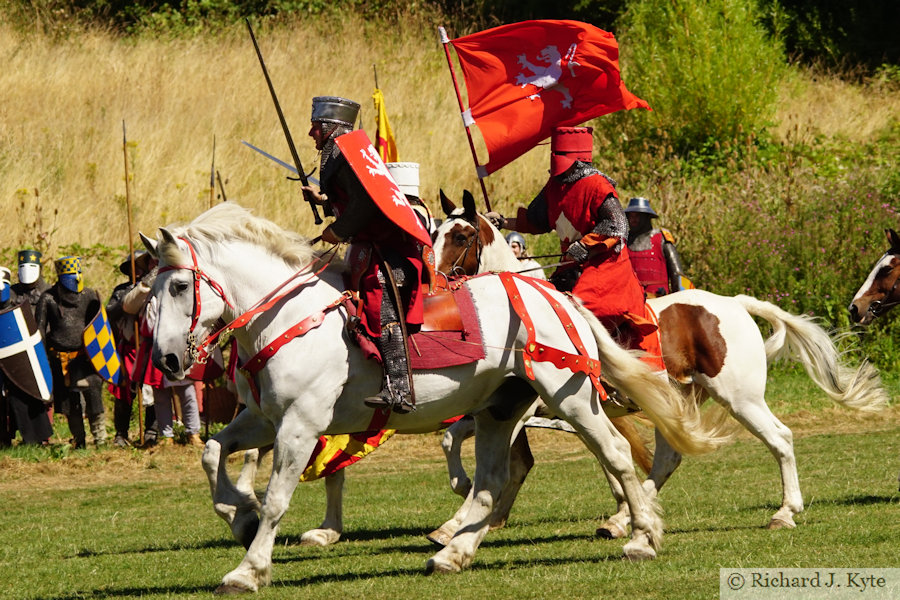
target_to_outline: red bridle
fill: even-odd
[[[233,305],[227,298],[222,286],[205,274],[199,266],[194,248],[188,240],[184,237],[180,238],[187,246],[191,255],[193,265],[168,265],[159,269],[160,274],[168,271],[179,270],[188,270],[192,272],[194,285],[194,305],[191,324],[189,331],[189,335],[194,335],[194,330],[199,320],[201,306],[200,285],[201,281],[206,281],[212,290],[221,297],[224,302],[231,308],[234,309]]]
[[[202,364],[207,362],[209,356],[208,349],[218,338],[246,325],[255,316],[269,309],[295,290],[311,281],[323,271],[335,256],[338,246],[336,245],[322,256],[314,259],[323,263],[319,269],[314,271],[301,268],[260,300],[250,309],[238,316],[229,323],[198,342],[194,330],[199,320],[201,308],[200,282],[205,281],[216,294],[235,312],[235,307],[228,299],[221,285],[207,275],[199,266],[195,250],[188,239],[181,237],[180,239],[186,244],[190,252],[193,265],[168,265],[159,269],[159,273],[176,270],[189,270],[193,273],[194,289],[194,305],[191,323],[187,340],[188,350],[194,362]],[[309,277],[286,288],[288,284],[305,272]],[[328,255],[327,261],[322,259]]]

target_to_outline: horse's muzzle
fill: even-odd
[[[162,372],[168,379],[173,381],[181,379],[181,376],[183,372],[180,360],[174,353],[170,353],[163,356],[154,358],[154,366]]]

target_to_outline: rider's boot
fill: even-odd
[[[383,369],[383,378],[382,389],[378,394],[366,398],[363,403],[372,408],[389,409],[399,414],[404,414],[416,409],[410,386],[406,343],[399,323],[393,322],[382,327],[382,334],[378,345],[382,355]]]

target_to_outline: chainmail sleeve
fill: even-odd
[[[618,237],[620,240],[616,247],[616,251],[620,251],[624,243],[628,236],[628,222],[623,209],[618,199],[613,194],[609,194],[598,210],[595,216],[596,224],[591,232],[610,237]]]

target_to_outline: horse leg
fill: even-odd
[[[504,526],[516,496],[534,462],[523,428],[510,449],[510,458],[509,477],[492,512],[489,524],[491,529],[499,528]],[[463,503],[452,518],[430,533],[425,537],[430,541],[441,546],[446,546],[461,526],[463,520],[472,506],[474,494],[470,485],[470,490]]]
[[[260,456],[257,448],[270,444],[273,433],[270,426],[261,418],[255,415],[248,409],[238,415],[235,420],[206,443],[201,462],[208,479],[215,512],[229,525],[234,538],[246,548],[255,536],[258,520],[257,511],[260,505],[253,488],[254,481]],[[243,466],[236,484],[231,481],[227,471],[227,459],[230,454],[246,449]]]
[[[627,536],[631,517],[622,487],[618,481],[605,467],[603,471],[606,477],[611,491],[617,505],[617,512],[609,517],[596,530],[595,535],[604,539],[619,539]]]
[[[508,479],[493,510],[490,525],[491,530],[504,527],[508,519],[513,504],[527,476],[534,464],[534,460],[524,427],[518,433],[510,449],[509,468]]]
[[[471,488],[463,503],[452,517],[438,528],[425,536],[432,543],[442,546],[446,546],[459,529],[464,518],[468,512],[472,504],[474,495],[473,488]]]
[[[518,378],[510,378],[494,392],[496,404],[502,404],[510,409],[502,418],[496,418],[490,410],[481,411],[475,418],[476,426],[475,453],[476,467],[473,489],[464,507],[458,513],[467,508],[457,531],[445,547],[428,560],[426,570],[430,573],[442,573],[457,572],[469,566],[479,545],[489,528],[494,506],[509,478],[509,460],[511,440],[516,428],[521,426],[521,419],[532,403],[522,404],[523,399],[534,398],[534,392],[528,383]]]
[[[733,403],[729,405],[732,415],[754,435],[764,443],[779,464],[782,482],[782,505],[772,517],[767,526],[768,529],[790,528],[797,527],[793,517],[804,510],[793,446],[792,431],[778,420],[761,397],[755,397],[749,402]]]
[[[633,560],[655,559],[656,550],[660,547],[663,527],[655,500],[647,496],[637,477],[632,459],[628,442],[603,413],[595,414],[589,405],[566,401],[561,403],[559,411],[578,432],[584,442],[599,460],[608,478],[619,485],[629,512],[632,532],[631,539],[623,549],[626,558]],[[614,495],[618,493],[616,485],[611,484]]]
[[[459,528],[462,518],[467,512],[471,503],[471,492],[472,486],[461,460],[461,446],[463,441],[474,435],[475,425],[473,416],[466,416],[449,427],[442,440],[442,447],[447,461],[452,490],[467,499],[452,518],[426,536],[429,541],[439,545],[445,546]],[[501,494],[500,500],[494,509],[491,521],[491,529],[501,528],[505,526],[513,504],[524,481],[534,464],[534,459],[523,427],[519,432],[510,449],[510,473],[508,482]],[[520,421],[521,425],[534,414],[538,404],[533,404]]]
[[[301,545],[326,546],[336,543],[340,538],[343,529],[342,516],[343,487],[345,477],[344,470],[342,469],[325,477],[326,503],[326,512],[324,520],[318,528],[307,531],[301,535]]]
[[[306,466],[308,457],[312,454],[317,439],[315,435],[302,436],[304,428],[302,424],[286,416],[283,420],[276,436],[273,452],[273,466],[265,496],[259,510],[260,517],[257,532],[242,561],[237,568],[226,574],[216,592],[223,593],[257,591],[260,585],[268,585],[271,579],[272,551],[279,522],[287,510],[292,495]]]
[[[445,431],[441,444],[447,464],[451,490],[461,497],[466,498],[471,490],[472,483],[467,474],[461,458],[461,448],[464,441],[475,434],[475,424],[473,416],[467,415],[453,424]]]

